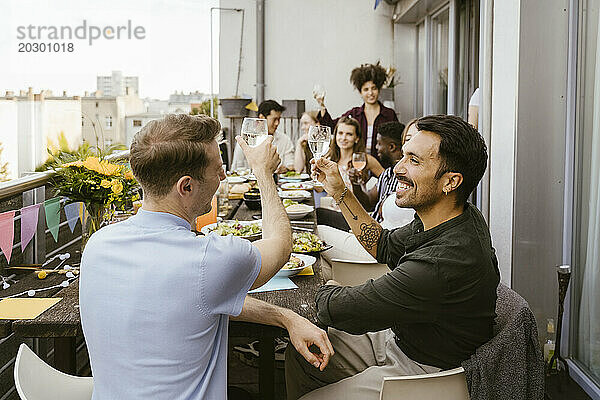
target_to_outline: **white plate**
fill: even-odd
[[[279,175],[279,179],[283,181],[299,181],[306,180],[310,179],[310,175],[305,173],[302,173],[302,174],[294,176],[287,177],[283,174],[281,174]]]
[[[220,222],[216,223],[208,224],[201,228],[201,234],[208,235]],[[260,239],[262,236],[262,232],[256,234],[244,236],[237,236],[246,239],[253,240]],[[262,220],[257,220],[255,221],[237,221],[242,225],[249,225],[257,223],[262,227]],[[221,223],[231,223],[236,221],[230,220],[225,220]]]
[[[281,187],[286,190],[312,190],[313,188],[313,184],[309,182],[290,182],[286,183],[282,183]]]
[[[248,180],[244,177],[238,176],[232,176],[227,178],[227,182],[230,184],[237,184],[246,182]]]
[[[292,269],[280,269],[276,275],[288,277],[293,276],[297,274],[306,268],[311,266],[315,263],[316,259],[315,257],[309,255],[296,253],[292,253],[291,255],[296,257],[304,261],[304,266]]]
[[[296,211],[290,212],[286,207],[286,212],[291,220],[301,219],[310,213],[314,211],[314,206],[303,205],[301,206],[305,207],[305,211]]]
[[[287,190],[283,191],[280,191],[279,194],[280,197],[286,199],[290,199],[300,201],[298,200],[303,200],[308,199],[311,197],[311,193],[307,191],[303,190]]]
[[[245,176],[246,179],[250,181],[256,181],[257,179],[255,175],[253,174],[249,174]]]

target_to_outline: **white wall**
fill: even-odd
[[[520,0],[504,0],[494,2],[493,52],[492,67],[493,74],[492,81],[492,119],[491,140],[489,144],[490,166],[490,189],[489,224],[494,246],[497,252],[502,281],[510,286],[511,280],[513,225],[513,206],[515,163],[515,146],[517,123],[517,98],[519,51],[519,16]]]
[[[17,105],[16,100],[8,100],[0,99],[0,119],[2,128],[0,130],[0,141],[3,146],[3,151],[0,160],[3,163],[8,163],[7,167],[8,171],[8,179],[13,179],[18,177],[18,158],[19,152],[17,151],[18,147],[18,138],[17,131],[18,127],[17,112]]]
[[[318,106],[312,98],[312,89],[315,83],[323,84],[327,92],[326,103],[331,114],[335,117],[352,107],[362,104],[362,100],[349,82],[350,70],[363,63],[373,63],[380,60],[385,67],[393,63],[393,28],[391,18],[392,8],[383,2],[373,11],[373,1],[357,0],[265,0],[265,99],[305,99],[307,111]],[[231,97],[235,91],[239,50],[240,14],[223,10],[220,17],[219,60],[219,97]],[[256,0],[220,0],[220,7],[245,8],[245,20],[239,95],[247,94],[254,98],[256,94]]]

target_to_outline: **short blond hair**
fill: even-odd
[[[173,186],[180,177],[188,175],[197,180],[203,180],[203,174],[208,162],[205,146],[219,137],[221,127],[219,122],[215,119],[205,115],[169,114],[162,119],[149,122],[134,137],[130,150],[130,162],[133,173],[146,193],[156,197],[162,197],[168,194]]]

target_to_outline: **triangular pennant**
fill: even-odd
[[[21,208],[20,212],[21,214],[21,248],[23,252],[33,237],[36,232],[38,223],[39,209],[42,204],[33,205]]]
[[[15,210],[6,212],[0,214],[0,248],[4,254],[6,258],[8,263],[10,263],[14,238],[14,220]]]
[[[47,226],[55,241],[58,242],[58,238],[60,218],[60,198],[56,197],[45,201],[44,203],[45,217]]]
[[[82,226],[84,226],[85,222],[85,210],[86,212],[85,206],[83,202],[76,203],[79,204],[79,216]]]
[[[78,220],[79,220],[79,211],[80,207],[79,204],[81,203],[72,203],[64,205],[64,209],[65,213],[69,228],[73,234],[74,230]]]

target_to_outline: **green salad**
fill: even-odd
[[[312,233],[306,232],[302,232],[300,233],[293,233],[293,252],[311,252],[320,251],[324,248],[324,244],[322,240],[316,235]]]
[[[284,207],[286,208],[293,205],[297,205],[300,204],[296,201],[289,199],[284,199],[283,202]]]
[[[251,236],[259,234],[263,231],[262,230],[260,223],[242,224],[236,220],[235,221],[218,223],[215,227],[208,230],[211,232],[216,232],[222,236],[230,235],[239,236]]]
[[[301,175],[301,174],[295,171],[288,171],[283,174],[284,177],[297,177]]]

